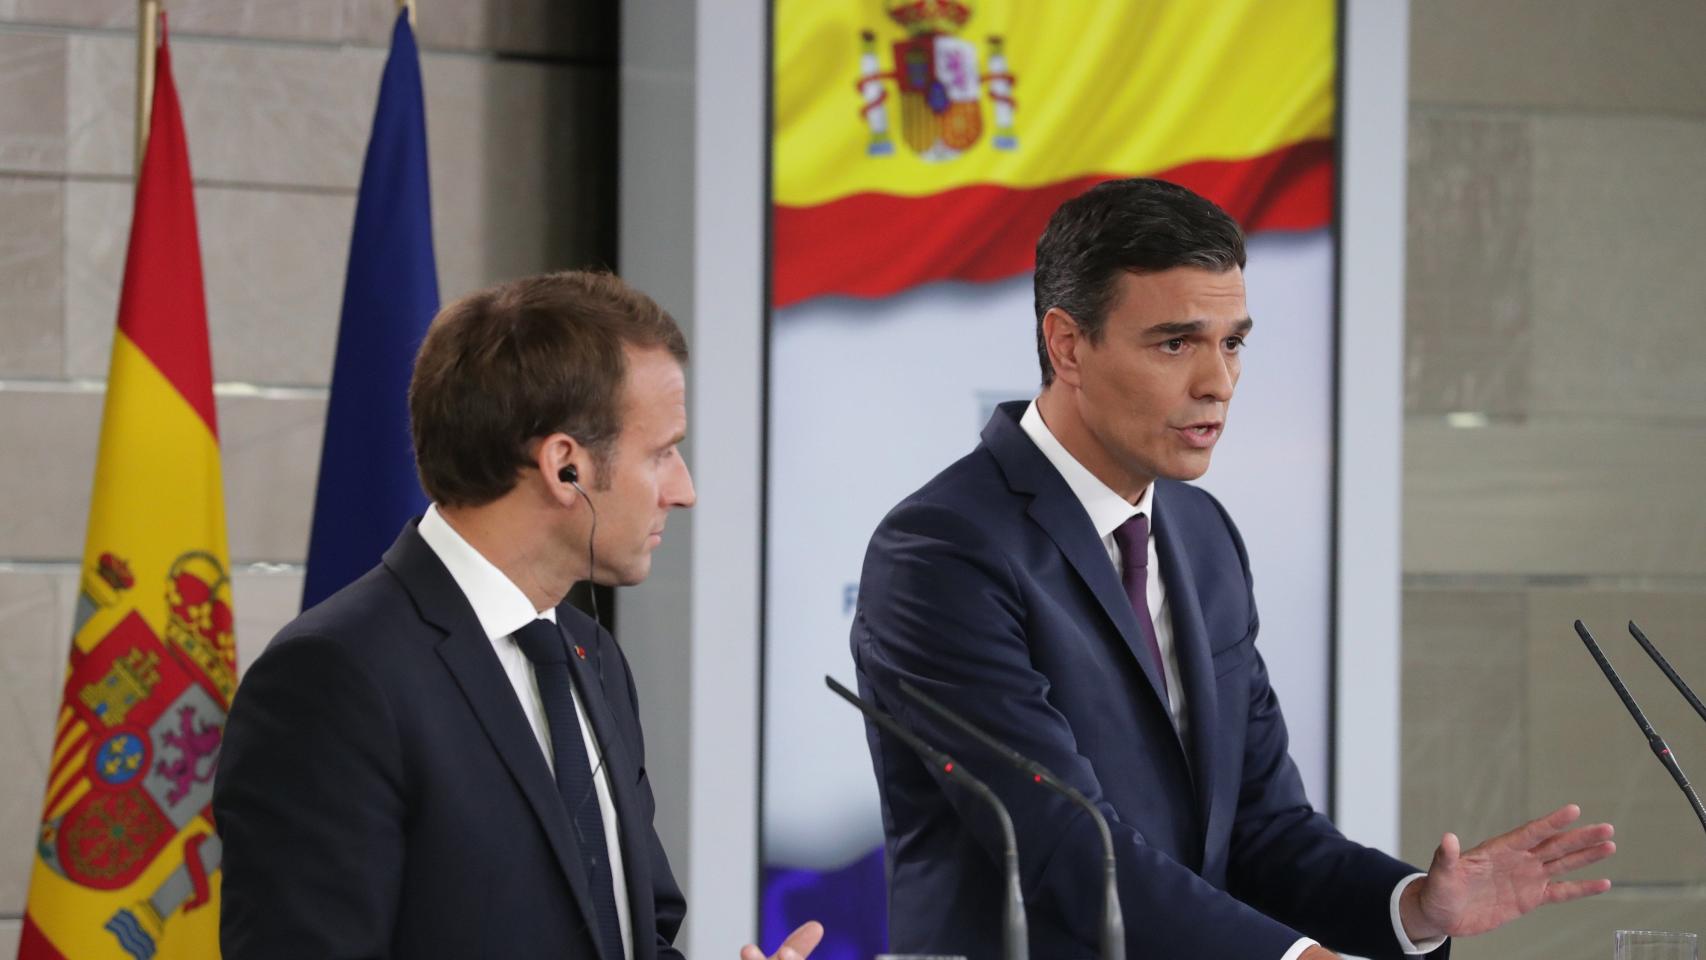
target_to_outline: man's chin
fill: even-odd
[[[1201,456],[1194,456],[1183,458],[1168,464],[1166,469],[1159,472],[1160,476],[1173,481],[1190,482],[1201,478],[1208,471],[1211,461],[1208,451],[1204,451]]]

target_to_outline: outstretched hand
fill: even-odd
[[[809,921],[791,933],[770,960],[805,960],[816,947],[824,935],[824,928],[816,921]],[[750,944],[743,947],[740,953],[740,960],[767,960],[759,947]]]
[[[1399,907],[1406,934],[1416,942],[1447,936],[1470,936],[1493,930],[1546,904],[1563,902],[1603,893],[1611,887],[1610,880],[1558,881],[1556,877],[1604,860],[1615,852],[1612,824],[1603,823],[1567,830],[1580,816],[1580,808],[1571,804],[1461,853],[1457,835],[1445,833],[1426,876],[1406,887]]]

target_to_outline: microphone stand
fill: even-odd
[[[1674,669],[1669,662],[1657,649],[1638,626],[1631,620],[1628,624],[1628,628],[1633,637],[1701,718],[1706,721],[1706,707],[1687,684]]]
[[[1001,801],[988,786],[964,770],[953,758],[931,746],[887,714],[867,703],[827,674],[824,679],[830,689],[858,709],[881,728],[903,742],[928,763],[940,770],[952,781],[965,787],[984,801],[995,812],[1003,834],[1005,886],[1003,944],[1003,960],[1028,960],[1028,933],[1019,874],[1019,864],[1016,836],[1010,815]]]
[[[1104,853],[1103,874],[1103,922],[1101,934],[1102,960],[1125,960],[1123,916],[1117,889],[1117,864],[1110,829],[1100,810],[1080,792],[1040,763],[1025,756],[981,729],[966,718],[927,695],[904,678],[899,684],[906,695],[971,736],[1022,771],[1031,774],[1035,782],[1051,788],[1088,812],[1099,831]]]
[[[1648,741],[1649,747],[1685,795],[1703,827],[1706,828],[1706,808],[1676,761],[1665,741],[1653,728],[1584,624],[1579,619],[1574,622],[1575,630]]]

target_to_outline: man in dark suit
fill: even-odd
[[[416,360],[408,401],[418,470],[433,507],[403,530],[378,567],[288,625],[246,675],[229,716],[213,802],[224,850],[222,953],[229,960],[270,957],[523,958],[641,960],[682,956],[672,944],[686,909],[657,835],[632,678],[621,649],[597,623],[563,601],[574,583],[635,584],[646,578],[670,510],[693,506],[695,489],[677,448],[685,434],[684,337],[667,312],[611,274],[561,273],[515,281],[463,298],[435,317]],[[822,931],[809,923],[777,955],[802,960]],[[763,960],[749,945],[743,960]]]
[[[1380,959],[1445,950],[1444,938],[1484,932],[1544,904],[1602,892],[1608,881],[1559,881],[1559,875],[1611,855],[1609,824],[1567,829],[1580,812],[1569,806],[1464,853],[1448,833],[1426,874],[1344,838],[1309,803],[1288,752],[1286,727],[1255,641],[1258,622],[1245,550],[1234,525],[1214,497],[1181,481],[1199,478],[1223,429],[1252,322],[1245,305],[1243,235],[1223,210],[1184,189],[1151,179],[1108,182],[1061,206],[1038,243],[1035,284],[1041,395],[997,409],[976,448],[893,509],[874,534],[866,558],[851,641],[861,691],[960,760],[989,755],[959,731],[918,708],[898,687],[906,679],[1060,775],[1097,804],[1113,830],[1129,955],[1134,958],[1330,959],[1330,947]],[[890,936],[896,951],[998,956],[999,835],[982,805],[873,727],[868,738],[882,802],[890,877]],[[1033,955],[1052,959],[1095,956],[1101,916],[1099,834],[1085,813],[993,759],[976,767],[1010,808],[1018,834]]]

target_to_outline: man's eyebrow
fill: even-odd
[[[1207,321],[1199,320],[1177,321],[1159,323],[1151,326],[1145,332],[1149,336],[1181,337],[1199,334],[1208,326]],[[1247,335],[1255,325],[1252,318],[1246,317],[1235,324],[1233,333],[1240,336]]]
[[[1159,323],[1151,326],[1146,330],[1146,334],[1172,337],[1187,336],[1199,333],[1207,326],[1205,321],[1197,320],[1195,321],[1176,321]]]

